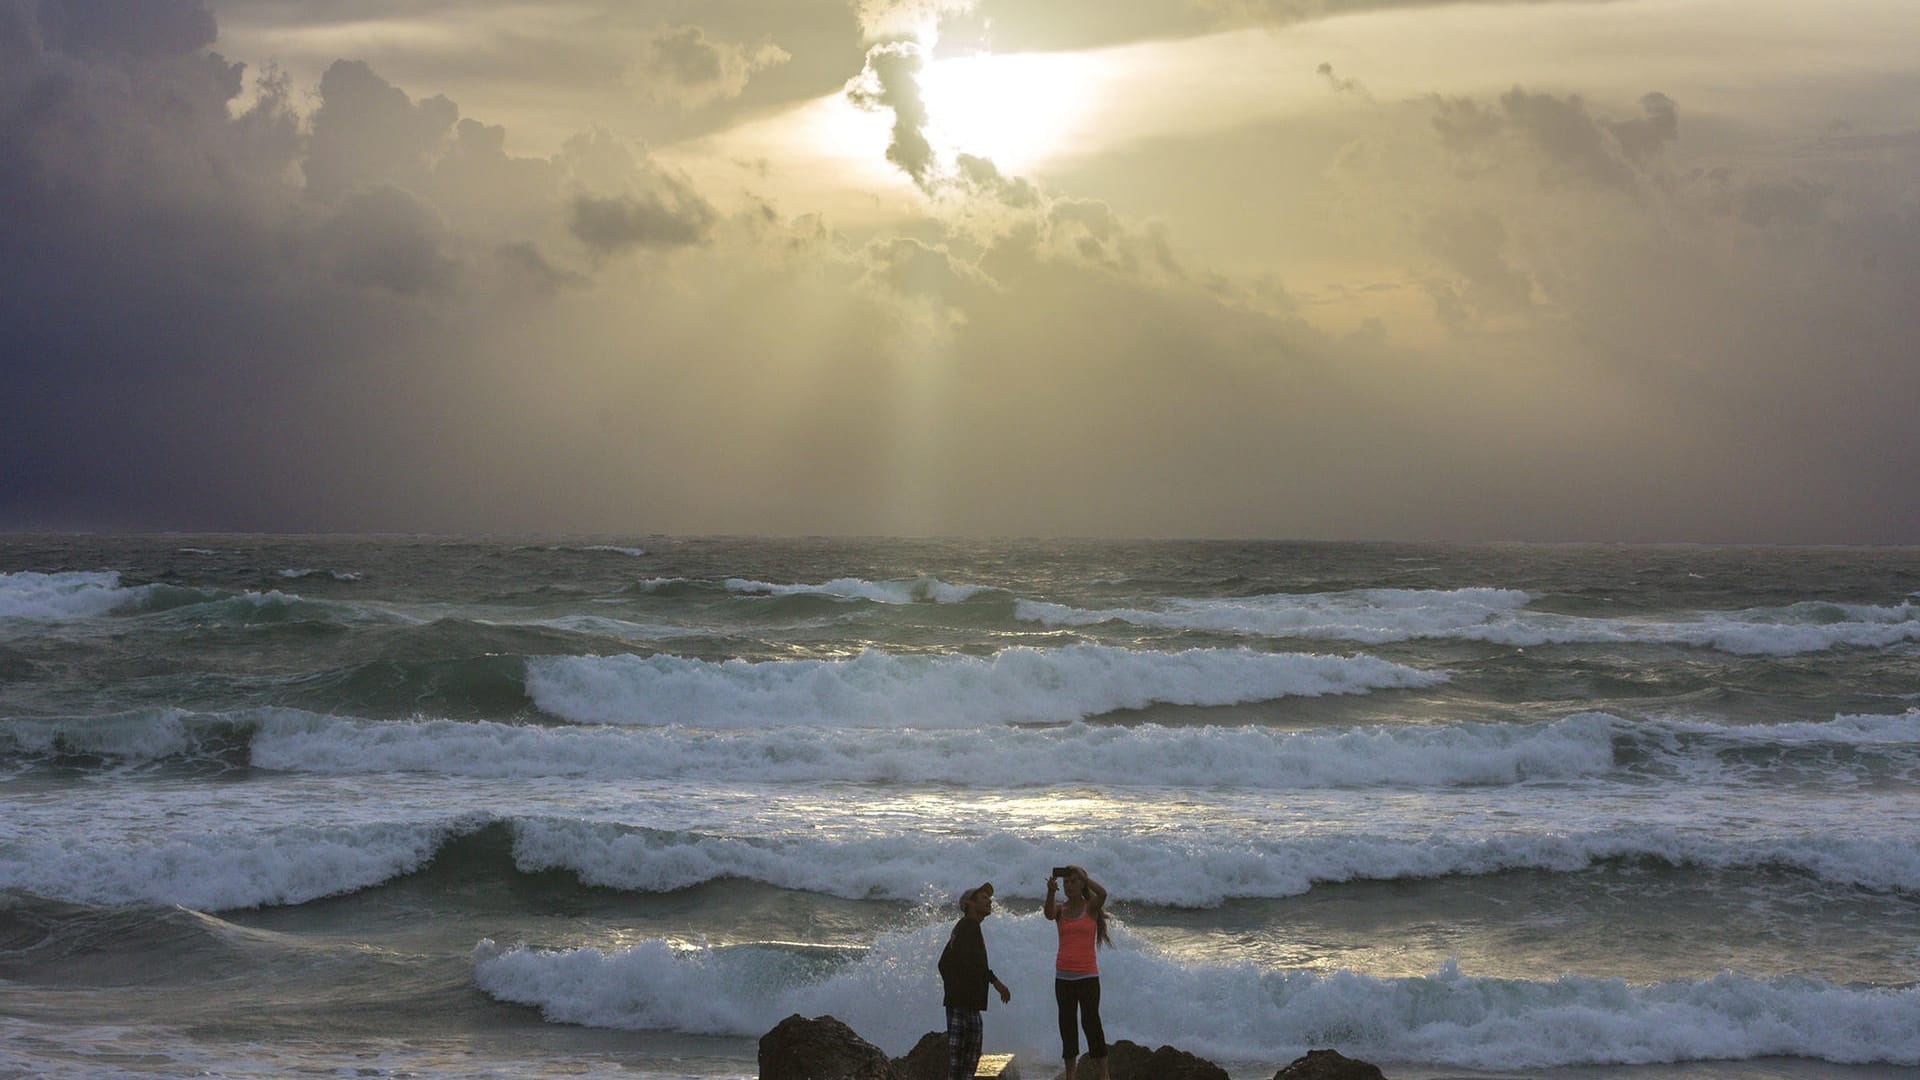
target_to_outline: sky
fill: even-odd
[[[1425,0],[0,0],[0,528],[308,532],[1058,536],[1920,544],[1920,49],[1920,5],[1904,0],[1592,0],[1474,3]]]

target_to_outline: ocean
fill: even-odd
[[[993,965],[1015,996],[986,1013],[986,1049],[1021,1054],[1030,1080],[1057,1066],[1051,927],[1038,912],[1049,867],[1079,862],[1110,890],[1115,944],[1100,955],[1108,1036],[1197,1052],[1252,1080],[1319,1046],[1379,1063],[1394,1077],[1920,1078],[1920,549],[671,537],[536,538],[0,535],[0,1077],[752,1077],[758,1036],[789,1014],[833,1014],[894,1056],[943,1023],[935,962],[961,889],[991,879],[999,908],[983,927]]]

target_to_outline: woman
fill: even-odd
[[[1063,868],[1066,874],[1049,876],[1044,911],[1046,919],[1056,922],[1059,944],[1056,960],[1055,988],[1065,1065],[1065,1080],[1076,1080],[1078,1053],[1078,1027],[1085,1028],[1089,1055],[1100,1063],[1100,1080],[1109,1080],[1106,1042],[1099,1013],[1100,985],[1096,955],[1097,945],[1110,945],[1104,907],[1108,892],[1076,864]],[[1065,900],[1056,900],[1056,893],[1064,888]]]

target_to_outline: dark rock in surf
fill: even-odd
[[[1230,1080],[1227,1072],[1212,1062],[1171,1046],[1162,1046],[1151,1051],[1127,1040],[1119,1040],[1108,1045],[1108,1066],[1112,1080]],[[1084,1055],[1080,1060],[1077,1075],[1083,1078],[1100,1076],[1098,1060]]]
[[[945,1032],[936,1031],[925,1034],[905,1056],[892,1059],[891,1063],[900,1080],[948,1080],[948,1044]]]
[[[1273,1080],[1385,1080],[1384,1074],[1378,1067],[1366,1062],[1348,1058],[1336,1051],[1328,1049],[1310,1051],[1276,1073]]]
[[[831,1015],[807,1019],[794,1013],[760,1038],[758,1052],[760,1080],[900,1080],[891,1063],[879,1048],[861,1038],[846,1025]]]

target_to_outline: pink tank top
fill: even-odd
[[[1056,960],[1056,971],[1081,975],[1098,975],[1095,950],[1096,922],[1091,913],[1083,911],[1082,915],[1072,919],[1061,917],[1056,920],[1059,944]]]

